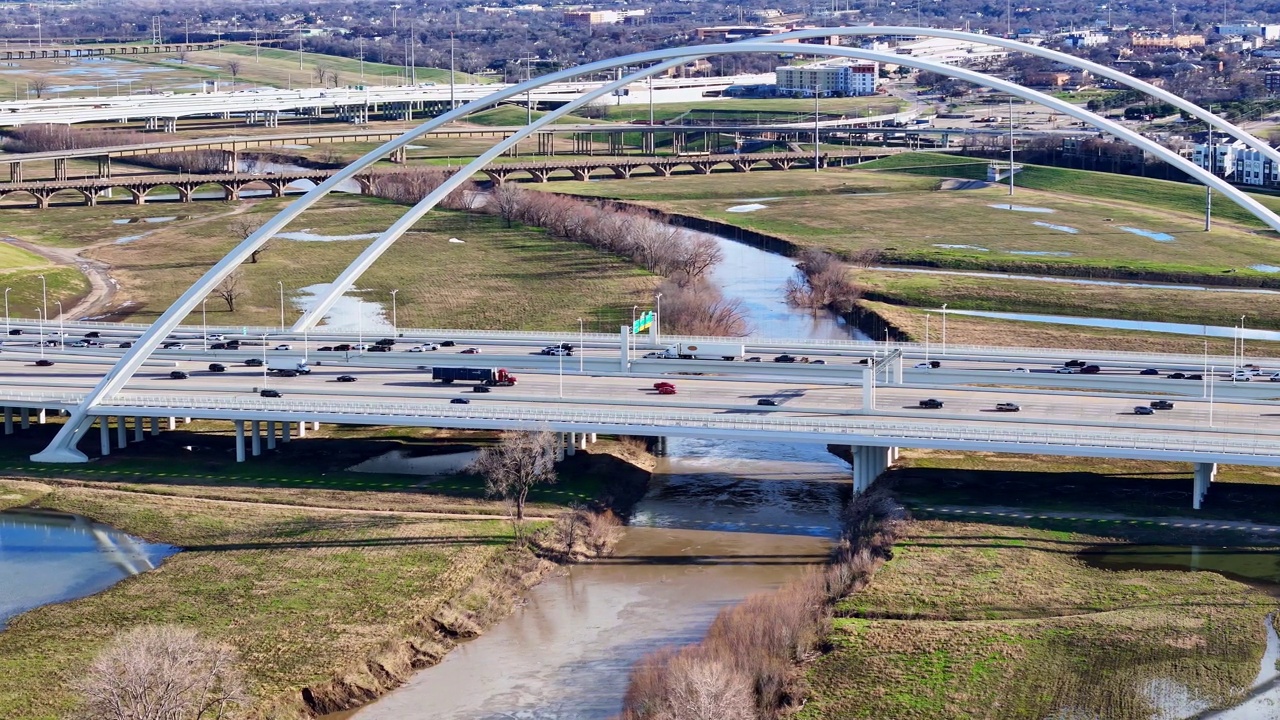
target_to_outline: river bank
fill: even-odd
[[[0,653],[10,670],[0,691],[0,716],[13,719],[64,716],[77,702],[66,683],[117,631],[139,625],[170,622],[189,626],[238,648],[252,689],[256,717],[303,717],[319,711],[359,705],[394,687],[418,669],[437,661],[463,638],[474,636],[511,610],[520,594],[558,568],[529,550],[516,548],[503,503],[474,501],[462,515],[455,512],[459,499],[421,489],[409,494],[287,488],[244,489],[162,484],[0,480],[0,499],[96,519],[138,537],[183,548],[158,569],[129,578],[103,592],[66,603],[44,606],[18,616],[0,634]],[[613,478],[617,504],[641,492],[633,484],[647,481],[648,471],[606,452],[602,441],[561,470],[567,478],[577,471]],[[644,451],[629,445],[615,448],[620,456],[640,457]],[[536,528],[549,523],[545,509],[532,521]]]

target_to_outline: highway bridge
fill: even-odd
[[[99,425],[99,456],[128,447],[131,423],[134,443],[184,417],[227,421],[237,429],[237,459],[242,461],[318,423],[485,429],[545,427],[564,434],[566,450],[596,433],[727,438],[848,445],[853,448],[855,488],[864,489],[904,447],[1195,462],[1194,507],[1199,507],[1219,462],[1280,467],[1280,433],[1272,424],[1276,386],[1264,380],[1234,383],[1224,371],[1240,361],[1232,358],[1089,351],[1078,353],[1033,348],[931,347],[862,342],[800,342],[762,338],[744,341],[759,362],[688,361],[645,358],[660,338],[601,334],[401,330],[392,353],[320,351],[338,342],[367,343],[377,337],[329,331],[300,335],[273,329],[184,327],[170,336],[186,347],[159,351],[120,392],[91,410]],[[31,320],[9,321],[29,331],[0,345],[0,397],[9,434],[21,423],[51,421],[57,411],[74,407],[123,352],[114,346],[137,336],[145,326],[72,322],[69,335],[97,332],[108,348],[44,348],[54,365],[41,368],[34,338],[51,327]],[[441,366],[507,367],[521,378],[518,385],[475,394],[467,384],[443,385],[432,382],[426,368]],[[276,378],[245,360],[306,355],[315,369],[310,375]],[[1104,367],[1096,376],[1056,372],[1065,360],[1084,358]],[[240,350],[205,351],[207,335],[217,332],[244,339]],[[570,357],[546,357],[537,350],[551,341],[585,345]],[[1203,374],[1206,379],[1192,381],[1139,374],[1145,368]],[[1171,400],[1176,406],[1152,415],[1136,415],[1133,408],[1156,399]],[[458,345],[433,351],[408,352],[417,343],[449,339]],[[675,383],[677,395],[659,395],[652,387],[658,379]],[[809,358],[809,363],[772,362],[780,352]],[[996,403],[1017,402],[1020,412],[996,412]],[[942,363],[939,368],[916,367],[925,356]],[[262,388],[278,389],[283,398],[261,398]],[[920,408],[925,399],[943,400],[943,408]],[[1253,361],[1280,370],[1280,358]],[[170,379],[174,369],[188,371],[190,379]],[[210,362],[224,363],[227,372],[209,372]],[[358,378],[353,384],[335,381],[347,373]]]

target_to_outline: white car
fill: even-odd
[[[1059,374],[1080,374],[1080,368],[1076,367],[1070,367],[1064,366],[1056,369],[1055,372]]]
[[[553,356],[567,356],[571,355],[571,352],[563,348],[555,347],[551,347],[543,349],[543,354]]]
[[[927,370],[931,368],[930,364],[926,362],[922,362],[914,365],[914,369],[923,369]]]
[[[1029,370],[1026,368],[1018,367],[1010,370],[1010,372],[1015,373],[1029,373]]]
[[[645,359],[661,359],[665,357],[663,353],[655,352],[649,352],[642,357]]]
[[[290,344],[279,344],[273,349],[276,351],[289,351],[292,349]]]
[[[406,352],[416,353],[420,353],[425,351],[424,347],[420,345],[416,346],[409,347]]]
[[[364,351],[369,349],[369,344],[365,343],[360,343],[352,346],[352,350]]]
[[[222,334],[210,334],[206,336],[206,340],[211,341],[217,342],[221,342],[226,340],[226,336]]]
[[[1248,372],[1242,371],[1236,371],[1231,378],[1233,381],[1242,382],[1248,382],[1252,380],[1251,376]]]
[[[1280,382],[1280,372],[1275,373],[1268,377],[1271,382]]]
[[[77,348],[85,348],[89,346],[87,340],[80,340],[72,343],[70,347]]]

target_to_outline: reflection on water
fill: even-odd
[[[833,313],[826,311],[813,312],[790,307],[786,302],[782,287],[795,273],[795,262],[789,258],[720,236],[705,234],[717,241],[725,257],[713,270],[713,279],[722,289],[725,297],[742,300],[752,336],[762,338],[795,338],[825,340],[870,340],[868,336]]]
[[[178,551],[175,547],[144,542],[108,526],[76,515],[25,509],[0,511],[0,624],[18,614],[46,604],[71,600],[99,592],[127,577],[155,568],[166,558]]]
[[[658,468],[649,494],[637,507],[636,519],[610,559],[573,567],[533,589],[522,606],[486,634],[454,650],[438,665],[420,672],[405,687],[351,715],[358,720],[603,720],[619,712],[630,669],[640,657],[661,647],[698,641],[719,609],[733,605],[752,593],[769,590],[824,560],[836,528],[842,488],[847,488],[848,466],[821,447],[669,439],[669,455]]]
[[[392,332],[392,327],[386,312],[381,303],[367,301],[357,296],[346,294],[337,299],[328,313],[322,319],[320,325],[328,329],[336,329],[373,334]],[[321,293],[331,287],[332,283],[321,283],[300,288],[291,303],[300,311],[305,311],[312,306]]]

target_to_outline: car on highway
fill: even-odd
[[[450,403],[453,404],[470,404],[470,400],[466,398],[461,397],[451,398]]]
[[[469,347],[459,352],[462,354],[480,354],[481,350],[476,347]]]
[[[15,336],[22,335],[24,331],[19,328],[13,328],[8,331],[8,335]]]
[[[75,348],[86,348],[89,346],[88,341],[84,340],[79,340],[71,343],[70,347]]]
[[[338,344],[331,349],[334,351],[343,352],[350,351],[354,348],[349,344]]]
[[[1026,368],[1021,367],[1017,367],[1010,370],[1010,372],[1015,373],[1029,373],[1030,371]]]
[[[930,399],[920,400],[918,404],[919,408],[936,409],[941,409],[944,405],[943,401],[932,398],[931,397]]]
[[[322,346],[316,349],[319,352],[331,352],[335,349],[331,346]]]
[[[1160,371],[1152,367],[1139,371],[1138,375],[1153,376],[1158,376]]]
[[[658,394],[663,395],[673,395],[678,393],[675,387],[671,385],[667,385],[662,387],[657,388]]]
[[[357,382],[357,377],[350,375],[340,375],[336,377],[336,382],[344,383],[347,382]]]
[[[218,373],[225,372],[227,369],[225,365],[218,363],[211,363],[208,367],[208,371]]]
[[[1203,374],[1189,374],[1184,377],[1188,380],[1203,381]]]
[[[571,356],[573,351],[558,347],[544,347],[539,353],[543,355],[558,356]]]
[[[1086,365],[1080,368],[1079,369],[1082,374],[1095,374],[1099,373],[1101,369],[1099,365],[1093,364],[1089,364],[1091,365]]]
[[[1169,379],[1182,379],[1186,378],[1186,374],[1179,372],[1175,372],[1167,375],[1166,378]]]
[[[788,354],[781,354],[783,355],[776,356],[773,360],[773,362],[778,363],[793,363],[797,362],[797,358]]]
[[[167,350],[185,350],[185,344],[180,342],[168,342],[163,344],[162,349]]]
[[[205,339],[209,341],[225,342],[227,338],[224,334],[216,334],[208,334]]]
[[[425,343],[423,344],[414,346],[408,349],[411,352],[418,352],[435,351],[439,349],[438,345],[434,343]]]
[[[129,341],[119,343],[118,347],[122,349],[127,349],[132,347],[133,342]]]
[[[663,353],[655,352],[647,352],[643,357],[643,359],[661,359],[665,356]]]
[[[1241,382],[1247,382],[1251,381],[1252,377],[1248,372],[1244,371],[1237,371],[1229,378],[1234,381]]]
[[[446,340],[439,343],[440,347],[453,347],[456,345],[455,341],[450,340]]]
[[[282,343],[273,348],[273,350],[278,351],[288,351],[292,350],[291,345],[286,343]]]
[[[489,386],[481,385],[475,385],[472,389],[473,392],[480,393],[487,393],[491,392],[491,388]]]
[[[178,370],[170,371],[169,378],[177,380],[184,380],[189,378],[189,374],[185,371]]]
[[[55,364],[52,360],[41,358],[34,363],[36,366],[45,367],[53,366]]]
[[[751,356],[753,357],[746,358],[744,362],[761,362],[762,358],[759,356]]]
[[[1056,369],[1055,372],[1059,374],[1077,374],[1081,372],[1081,368],[1074,366],[1064,366]]]
[[[653,384],[653,389],[658,390],[664,387],[675,387],[673,383],[666,381],[660,381]]]
[[[375,346],[393,346],[396,344],[396,340],[391,338],[383,338],[376,341]]]
[[[1153,415],[1155,411],[1151,408],[1146,406],[1135,406],[1133,409],[1133,413],[1136,415]]]
[[[921,362],[914,365],[914,369],[931,369],[932,366],[927,362]]]
[[[817,365],[824,365],[826,364],[825,360],[821,359],[814,359],[816,360],[812,360],[810,364]]]
[[[215,343],[209,346],[211,350],[224,350],[228,349],[226,343]]]
[[[761,398],[757,400],[757,405],[762,406],[778,406],[778,402],[771,398]]]
[[[264,365],[263,361],[259,358],[249,358],[244,361],[245,366],[256,367],[260,367]]]
[[[1280,371],[1269,376],[1269,381],[1274,382],[1280,382]]]
[[[261,397],[268,398],[281,398],[282,394],[277,390],[267,388],[269,389],[262,389],[259,393]]]
[[[1087,363],[1081,360],[1069,360],[1064,363],[1064,367],[1084,367]]]
[[[100,331],[90,331],[84,335],[84,338],[89,339],[96,339],[101,337]]]
[[[387,345],[380,345],[376,344],[369,348],[369,352],[391,352],[395,349],[391,346]]]
[[[1020,407],[1018,404],[1010,402],[996,403],[995,410],[999,412],[1020,412]]]
[[[1167,400],[1155,400],[1148,403],[1153,410],[1165,410],[1174,408],[1174,403]]]

